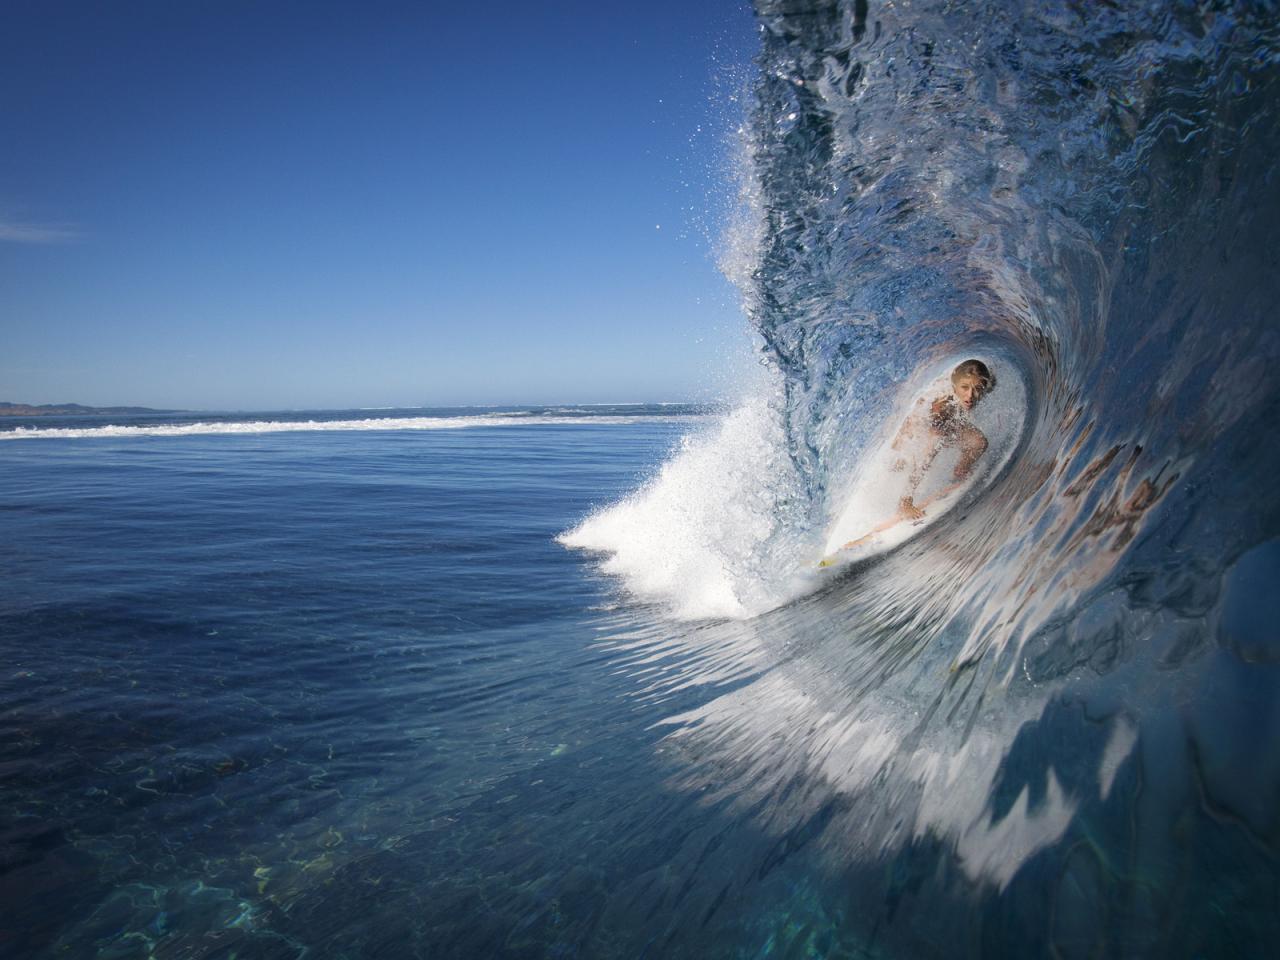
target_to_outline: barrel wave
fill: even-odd
[[[661,605],[648,625],[625,617],[613,640],[633,655],[645,697],[697,683],[725,686],[698,709],[669,718],[672,784],[752,816],[773,839],[742,874],[762,878],[796,850],[821,863],[830,881],[821,892],[796,890],[787,910],[809,903],[804,942],[860,956],[1237,956],[1273,954],[1280,942],[1280,504],[1278,491],[1280,190],[1274,158],[1280,154],[1280,31],[1273,4],[899,3],[756,0],[763,46],[744,146],[744,219],[733,228],[726,260],[760,344],[764,371],[748,398],[717,425],[690,436],[648,485],[564,535],[566,544],[599,551],[632,594]],[[1001,380],[990,399],[1018,405],[1014,447],[955,508],[901,546],[829,577],[812,569],[831,521],[849,497],[849,477],[928,381],[966,357],[983,358]]]

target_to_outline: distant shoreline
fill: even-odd
[[[0,416],[20,417],[74,415],[111,415],[172,413],[181,411],[159,409],[144,407],[127,407],[123,406],[103,407],[88,406],[75,403],[34,405],[6,402],[0,402]]]

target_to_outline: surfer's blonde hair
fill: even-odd
[[[972,358],[962,362],[955,367],[951,375],[951,379],[953,383],[963,377],[969,376],[978,380],[984,394],[992,391],[996,385],[996,378],[987,365],[980,360]]]

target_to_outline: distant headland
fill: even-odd
[[[54,404],[34,405],[6,402],[0,402],[0,416],[20,416],[24,417],[43,416],[75,416],[145,414],[170,413],[177,411],[140,407],[97,407],[71,403],[67,404]]]

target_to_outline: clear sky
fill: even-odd
[[[747,0],[650,0],[642,4],[573,0],[474,3],[60,2],[6,3],[0,55],[0,400],[230,409],[526,402],[615,402],[706,397],[748,347],[736,296],[714,267],[719,208],[737,189],[725,137],[738,122],[756,36]]]

